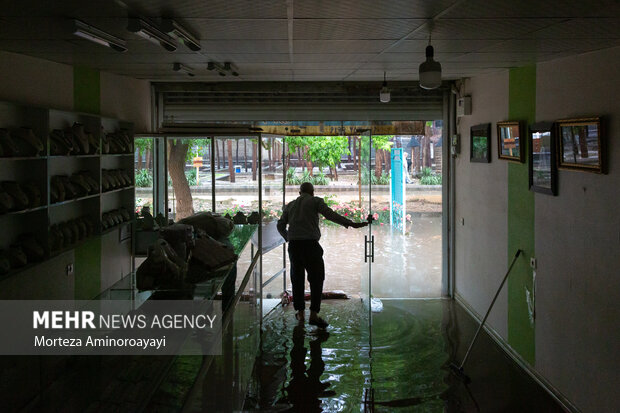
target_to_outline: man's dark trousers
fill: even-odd
[[[288,249],[291,266],[291,281],[292,285],[294,309],[300,311],[305,309],[304,293],[305,275],[307,271],[311,292],[311,301],[310,310],[318,313],[320,308],[325,272],[323,257],[323,250],[317,240],[290,240]]]

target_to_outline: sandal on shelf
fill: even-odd
[[[329,326],[329,323],[328,323],[323,319],[319,317],[318,317],[314,319],[310,318],[309,323],[310,325],[314,325],[320,328],[324,328],[323,329]]]

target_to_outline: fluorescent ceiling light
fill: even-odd
[[[177,62],[173,63],[173,70],[177,72],[183,72],[187,74],[188,76],[192,77],[196,76],[195,75],[190,67],[189,69],[189,67]]]
[[[186,45],[190,50],[195,51],[201,51],[201,46],[198,39],[192,34],[173,19],[162,19],[162,30],[171,36],[175,38],[180,42]]]
[[[127,29],[132,32],[150,41],[160,45],[160,46],[169,51],[175,51],[177,48],[174,42],[174,39],[150,23],[140,18],[129,18],[128,26]]]
[[[126,42],[122,39],[116,37],[74,18],[74,29],[73,34],[79,37],[110,48],[121,53],[127,51]]]

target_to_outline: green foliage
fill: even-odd
[[[153,177],[150,171],[146,169],[142,169],[138,171],[137,170],[135,177],[135,185],[138,187],[152,187],[153,185]]]
[[[434,174],[431,168],[430,167],[426,167],[422,169],[421,173],[420,184],[423,185],[441,185],[442,183],[442,176],[440,175]]]
[[[139,151],[138,152],[138,155],[141,156],[148,150],[152,149],[153,141],[153,139],[149,138],[136,138],[134,141],[135,150]]]
[[[185,173],[189,186],[196,186],[197,184],[197,176],[196,172],[197,172],[195,168],[191,168],[193,169],[187,170],[186,169]]]
[[[306,160],[310,161],[320,167],[334,167],[339,163],[342,156],[350,154],[348,146],[348,138],[344,136],[307,136],[303,137],[295,136],[287,136],[286,139],[289,154],[293,154],[299,149],[307,149],[306,156]]]
[[[348,147],[348,139],[344,136],[316,136],[307,138],[308,154],[310,161],[321,167],[323,166],[334,167],[339,163],[342,156],[350,154]]]
[[[328,185],[330,181],[328,177],[321,171],[311,176],[308,170],[303,171],[302,175],[297,175],[294,168],[288,168],[286,175],[286,183],[289,185],[300,185],[305,182],[309,182],[315,185]]]
[[[377,179],[373,171],[369,171],[367,167],[362,167],[362,184],[367,185],[370,181],[374,185],[388,185],[390,182],[390,175],[383,170],[381,176]]]
[[[432,168],[428,167],[424,167],[421,171],[421,177],[428,177],[433,175],[433,173]]]

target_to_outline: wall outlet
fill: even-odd
[[[69,276],[74,274],[74,265],[72,264],[68,264],[66,267],[66,275]]]
[[[530,260],[530,267],[535,270],[537,269],[537,261],[535,257],[531,257]]]

